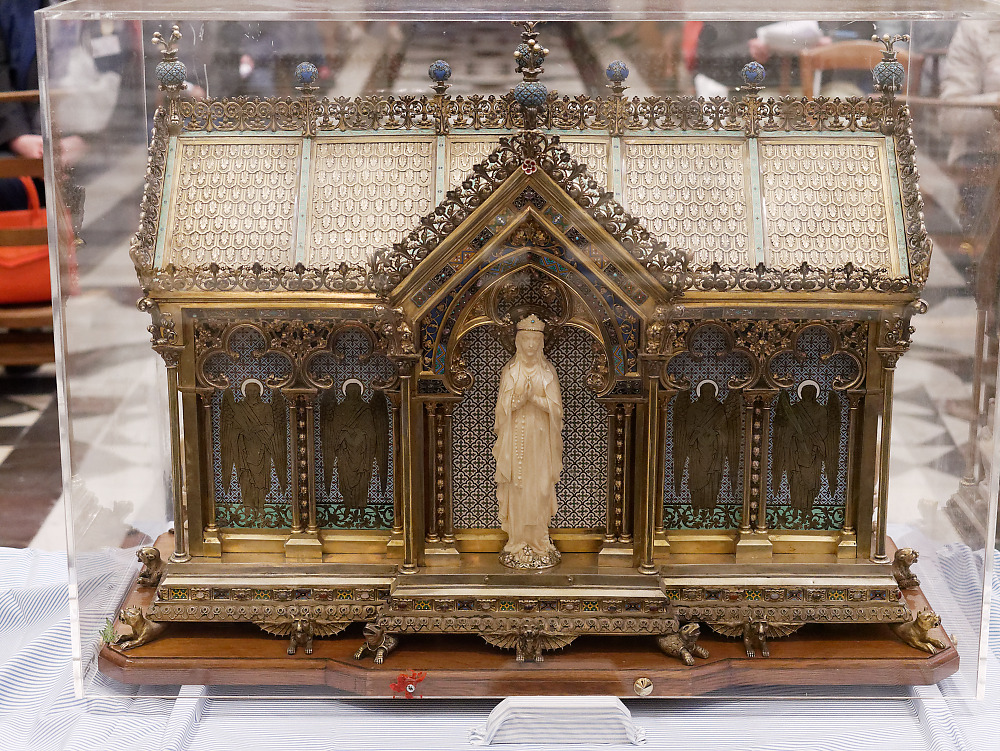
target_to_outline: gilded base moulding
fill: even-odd
[[[756,655],[748,658],[745,634],[723,635],[696,623],[682,623],[677,631],[661,635],[605,636],[586,634],[574,638],[563,648],[543,638],[545,628],[532,630],[528,617],[546,623],[529,599],[529,611],[519,611],[503,622],[507,630],[488,634],[422,631],[417,628],[433,619],[457,617],[461,611],[415,611],[413,600],[393,616],[412,632],[393,636],[372,625],[349,624],[340,635],[314,639],[310,654],[301,640],[291,657],[291,635],[267,634],[252,622],[224,623],[192,620],[155,624],[161,629],[157,639],[133,648],[108,643],[99,654],[100,671],[121,682],[151,685],[197,682],[230,685],[295,685],[340,696],[396,697],[418,676],[416,695],[427,697],[476,697],[578,693],[633,697],[694,696],[721,690],[754,692],[756,686],[889,685],[931,684],[958,669],[958,653],[945,631],[929,623],[930,637],[946,647],[931,653],[901,640],[885,623],[827,625],[810,622],[784,638],[762,642],[771,654],[764,660],[759,654],[761,642],[749,637]],[[614,601],[602,603],[602,613],[561,612],[553,619],[571,625],[606,620],[611,634],[616,617],[623,615]],[[134,587],[123,604],[123,609],[147,613],[156,594],[150,588]],[[896,604],[910,612],[926,611],[929,606],[919,588],[903,591]],[[650,632],[670,623],[670,615],[644,612]],[[496,618],[500,612],[473,611],[469,619]],[[296,614],[314,615],[310,604]],[[532,663],[533,654],[540,654],[545,660]],[[647,619],[665,615],[658,625]],[[663,599],[649,598],[659,606]]]

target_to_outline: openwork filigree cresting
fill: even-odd
[[[214,262],[203,266],[179,268],[172,263],[161,269],[140,269],[139,274],[140,283],[145,291],[155,291],[164,293],[198,291],[211,292],[327,292],[343,293],[362,292],[384,294],[389,291],[385,275],[375,261],[362,266],[342,263],[332,268],[309,268],[300,262],[292,267],[266,267],[258,262],[244,266],[224,266]]]
[[[691,269],[689,273],[692,280],[691,289],[706,292],[727,292],[736,290],[748,292],[769,292],[782,290],[793,292],[871,292],[914,292],[921,286],[909,280],[891,276],[886,270],[861,268],[850,262],[843,266],[831,269],[818,269],[804,262],[794,269],[773,269],[761,263],[754,267],[726,268],[716,262],[710,266]]]
[[[143,290],[147,293],[151,288],[151,281],[148,277],[154,261],[153,257],[160,218],[161,207],[164,184],[168,138],[165,108],[158,108],[154,115],[154,124],[145,174],[144,193],[140,211],[139,228],[130,243],[130,256],[137,270]]]
[[[860,375],[864,372],[863,360],[868,345],[869,321],[798,320],[784,319],[716,319],[701,321],[686,318],[683,306],[661,306],[646,327],[646,354],[664,357],[667,361],[680,353],[692,351],[691,346],[697,332],[706,327],[715,327],[724,333],[725,352],[740,351],[754,362],[753,376],[745,382],[749,384],[765,374],[763,370],[765,361],[780,351],[794,349],[797,340],[807,328],[821,327],[831,339],[831,350],[826,357],[842,352],[849,353],[858,366]],[[846,388],[852,384],[839,384],[837,388]]]
[[[442,123],[441,131],[498,129],[515,130],[525,127],[523,109],[509,93],[501,96],[380,96],[320,98],[307,110],[299,97],[186,100],[177,103],[184,132],[304,131],[307,117],[314,118],[317,135],[325,132],[423,130],[434,133]],[[550,92],[537,114],[537,128],[588,131],[611,131],[616,117],[620,117],[624,132],[637,133],[676,130],[715,132],[745,132],[749,126],[743,97],[705,99],[687,96],[669,97],[623,97],[620,103],[614,97],[560,96]],[[882,133],[894,127],[906,114],[876,98],[785,97],[758,99],[753,119],[760,133],[787,131],[836,131]]]

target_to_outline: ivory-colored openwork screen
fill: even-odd
[[[341,139],[316,142],[312,157],[312,187],[309,212],[307,265],[334,266],[341,262],[358,263],[365,262],[376,249],[390,246],[412,228],[416,221],[433,208],[434,146],[430,138],[402,141]]]
[[[458,188],[472,170],[475,165],[485,160],[499,145],[499,135],[484,136],[453,139],[448,146],[447,169],[448,181],[446,189]],[[590,177],[603,187],[608,188],[609,154],[608,142],[606,138],[598,138],[582,139],[578,137],[562,137],[560,143],[573,157],[577,162],[585,166]]]
[[[709,266],[714,262],[733,267],[752,266],[751,226],[749,217],[745,171],[746,144],[741,141],[696,139],[674,140],[626,139],[623,148],[623,203],[627,210],[644,221],[646,228],[669,247],[682,248],[689,252],[696,266]]]
[[[301,139],[258,139],[254,141],[214,138],[179,140],[176,158],[175,193],[165,243],[164,262],[182,266],[199,266],[215,262],[221,265],[247,265],[257,262],[278,265],[292,265],[295,237],[295,213],[302,145]]]
[[[899,262],[892,252],[896,245],[894,223],[887,198],[886,166],[880,157],[881,148],[872,141],[831,140],[824,142],[773,142],[763,138],[759,143],[761,187],[765,226],[765,263],[774,268],[794,268],[806,261],[811,267],[830,268],[843,266],[849,262],[865,268],[883,269],[899,275]]]

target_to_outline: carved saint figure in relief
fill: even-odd
[[[559,382],[554,368],[544,354],[544,322],[532,314],[517,323],[516,352],[502,370],[495,412],[495,443],[492,451],[496,461],[496,479],[500,523],[508,538],[500,557],[501,563],[513,568],[542,568],[555,565],[560,557],[549,536],[549,523],[557,511],[556,487],[562,468],[562,442],[563,410]]]
[[[346,508],[363,509],[367,506],[374,465],[377,469],[381,492],[385,495],[388,480],[390,421],[387,401],[383,391],[374,390],[369,403],[363,399],[364,387],[358,379],[347,379],[342,386],[343,400],[338,403],[335,389],[324,392],[321,403],[323,418],[321,436],[324,459],[324,485],[332,496],[333,469],[336,462],[338,487]]]
[[[724,403],[717,400],[718,388],[714,381],[707,380],[697,384],[697,398],[692,400],[688,391],[682,392],[676,397],[673,416],[673,432],[674,491],[679,496],[681,491],[685,467],[688,473],[688,484],[693,508],[697,510],[711,510],[715,508],[721,491],[724,473],[727,468],[731,489],[740,488],[739,461],[742,447],[740,414],[741,400],[739,392],[731,388]]]
[[[805,381],[799,387],[799,401],[792,405],[787,391],[781,391],[774,421],[774,481],[779,485],[783,476],[787,476],[792,507],[808,513],[821,489],[822,479],[825,473],[831,496],[836,496],[839,464],[839,446],[841,431],[841,403],[836,391],[831,391],[826,406],[817,401],[819,390],[815,381]]]
[[[287,406],[279,390],[273,389],[270,404],[262,400],[263,385],[258,379],[246,379],[240,389],[243,398],[238,402],[232,389],[225,391],[221,407],[221,459],[224,487],[228,487],[235,467],[242,500],[257,521],[263,518],[265,499],[271,488],[272,467],[283,491],[287,489],[288,480],[287,425]]]

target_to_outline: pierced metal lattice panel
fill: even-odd
[[[861,268],[889,270],[895,277],[900,274],[885,166],[880,156],[885,148],[875,139],[849,141],[844,139],[823,143],[773,142],[764,138],[760,145],[760,176],[765,225],[765,263],[774,268],[795,268],[805,261],[815,268],[834,268],[850,262]]]
[[[564,410],[564,428],[563,473],[556,487],[559,509],[551,525],[557,528],[597,528],[603,526],[606,512],[607,476],[607,413],[586,386],[586,376],[590,368],[590,337],[577,329],[566,329],[547,354],[559,377]],[[469,333],[470,345],[465,359],[475,370],[476,381],[453,412],[453,496],[455,528],[478,529],[499,528],[495,480],[495,461],[492,456],[494,415],[501,368],[510,356],[483,327]]]
[[[296,193],[302,146],[296,139],[278,138],[249,142],[215,138],[210,140],[182,140],[178,146],[176,182],[172,188],[175,194],[165,241],[164,265],[171,262],[180,267],[206,265],[211,262],[235,266],[257,262],[275,266],[292,265],[294,245]]]
[[[743,500],[743,488],[740,480],[734,486],[730,483],[729,461],[720,454],[718,470],[722,473],[722,482],[716,505],[711,509],[697,509],[693,507],[689,482],[689,462],[683,467],[674,467],[674,452],[675,430],[674,422],[675,398],[668,404],[665,423],[664,480],[663,488],[664,524],[665,529],[731,529],[740,526]],[[718,387],[719,409],[729,394],[729,382],[734,379],[745,379],[751,374],[751,364],[744,355],[733,353],[717,356],[726,347],[723,332],[716,328],[706,328],[697,333],[692,347],[703,357],[697,358],[686,352],[672,359],[667,369],[676,379],[685,378],[690,382],[691,398],[696,399],[698,384],[705,380],[712,380]],[[677,471],[683,474],[679,494],[676,490],[675,478]],[[743,478],[743,459],[741,450],[737,478]]]
[[[338,484],[337,467],[333,468],[331,488],[324,487],[325,463],[328,459],[322,449],[321,430],[324,417],[321,401],[318,397],[315,402],[315,482],[317,525],[324,529],[391,529],[393,521],[393,483],[394,473],[393,448],[395,439],[390,428],[389,441],[389,464],[386,491],[382,492],[377,470],[373,465],[367,505],[364,509],[346,508]],[[363,400],[370,403],[375,391],[371,383],[386,380],[392,375],[392,365],[385,357],[371,353],[371,345],[362,333],[348,330],[340,336],[335,345],[337,353],[343,359],[329,355],[320,355],[313,359],[312,374],[331,378],[340,403],[344,401],[343,384],[349,379],[358,379],[363,385]]]
[[[223,477],[221,450],[221,410],[224,392],[216,391],[212,398],[212,443],[216,517],[217,526],[221,528],[289,528],[291,524],[291,484],[283,491],[276,473],[272,466],[270,488],[265,498],[263,519],[255,519],[242,498],[236,467],[229,478]],[[244,398],[240,390],[243,383],[249,379],[257,379],[263,383],[262,400],[270,405],[274,391],[266,386],[268,380],[287,378],[292,368],[288,359],[272,353],[257,357],[252,354],[265,348],[264,338],[252,328],[240,328],[230,338],[230,347],[237,355],[236,359],[225,353],[211,355],[204,366],[207,373],[225,375],[231,384],[236,402],[242,402]],[[286,446],[290,446],[290,427],[286,420]],[[291,457],[289,451],[289,478],[291,478]]]
[[[778,402],[777,396],[772,403],[772,428],[768,437],[768,485],[766,511],[767,526],[772,529],[807,529],[834,530],[843,527],[846,502],[848,451],[849,407],[846,395],[840,393],[841,428],[838,449],[837,492],[832,494],[824,472],[819,492],[809,512],[792,506],[788,479],[783,475],[780,481],[774,475],[774,423]],[[797,362],[791,352],[781,353],[772,362],[771,371],[784,378],[792,378],[795,386],[787,390],[792,406],[800,401],[798,390],[803,381],[812,380],[818,384],[817,402],[827,406],[836,378],[851,379],[857,375],[857,364],[845,354],[836,355],[824,361],[820,357],[832,351],[832,343],[828,334],[820,328],[810,328],[800,336],[798,349],[806,355],[805,361]]]

